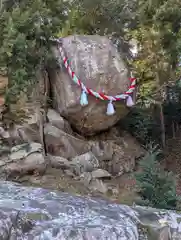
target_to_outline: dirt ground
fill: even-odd
[[[98,192],[92,191],[87,187],[81,181],[66,175],[59,169],[48,168],[45,175],[41,176],[38,175],[28,176],[27,175],[15,180],[18,182],[26,186],[42,187],[47,189],[56,190],[64,192],[68,192],[74,195],[83,196],[90,196],[97,197],[113,201],[113,202],[125,204],[132,205],[136,196],[135,187],[135,182],[131,174],[126,174],[120,177],[113,178],[109,180],[104,181],[108,187],[108,192],[105,194]]]

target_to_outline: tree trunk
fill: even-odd
[[[165,129],[165,124],[163,110],[162,104],[160,104],[160,116],[161,130],[161,134],[162,146],[164,149],[166,144]]]

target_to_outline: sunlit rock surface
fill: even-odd
[[[108,95],[113,96],[118,95],[127,91],[130,85],[129,72],[125,62],[118,52],[116,48],[108,38],[102,36],[94,35],[89,36],[83,35],[74,35],[62,39],[64,51],[69,59],[72,69],[80,80],[84,83],[86,87],[91,89],[99,93],[103,92]],[[52,100],[54,108],[60,113],[60,115],[65,117],[71,125],[84,135],[93,135],[98,132],[108,129],[114,125],[121,119],[126,116],[129,111],[125,104],[125,101],[120,101],[114,104],[116,108],[116,113],[110,117],[106,115],[108,101],[97,100],[96,98],[89,95],[88,100],[89,104],[87,106],[81,107],[80,102],[81,88],[76,85],[69,76],[66,69],[61,67],[63,63],[59,52],[54,49],[54,53],[60,62],[61,69],[53,69],[49,71],[49,75],[52,92]]]
[[[3,240],[9,239],[26,240],[35,240],[68,239],[83,240],[103,239],[112,240],[116,239],[127,240],[149,239],[147,235],[154,234],[154,239],[170,239],[168,234],[172,234],[172,239],[181,239],[179,232],[179,217],[181,220],[181,216],[173,213],[156,212],[153,210],[138,208],[137,207],[133,208],[122,205],[112,204],[102,200],[72,196],[66,193],[52,192],[48,190],[37,188],[23,187],[20,185],[7,182],[0,182],[0,239]],[[165,238],[160,238],[161,234],[164,234]],[[171,227],[164,227],[164,224]]]

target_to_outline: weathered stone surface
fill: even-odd
[[[91,137],[91,141],[89,141],[90,147],[90,148],[93,153],[99,160],[100,164],[100,168],[107,170],[107,171],[113,175],[121,175],[125,173],[126,172],[131,172],[134,170],[135,166],[135,162],[140,156],[144,154],[145,151],[141,148],[140,144],[129,134],[124,131],[120,132],[115,128],[112,128],[111,130],[98,135],[98,136]]]
[[[9,131],[11,141],[17,144],[19,144],[25,142],[39,142],[40,144],[40,136],[39,123],[40,117],[38,112],[36,110],[33,114],[29,115],[29,117],[25,122],[24,124],[20,125],[16,125],[11,129]]]
[[[53,168],[68,169],[72,166],[70,166],[70,161],[69,161],[65,158],[57,156],[48,155],[48,157],[50,161],[50,163]]]
[[[72,69],[86,86],[98,92],[104,92],[109,95],[116,95],[122,93],[128,89],[130,82],[128,76],[128,71],[125,64],[118,53],[116,49],[108,39],[97,35],[98,36],[70,36],[63,39],[63,46],[66,53],[71,62]],[[106,116],[107,103],[106,101],[96,100],[96,98],[89,96],[89,104],[85,107],[81,107],[80,102],[81,89],[71,80],[64,68],[61,68],[59,71],[55,70],[50,71],[49,75],[51,81],[53,96],[53,100],[54,106],[62,116],[63,116],[78,130],[85,135],[91,135],[101,130],[104,130],[112,126],[120,119],[126,115],[129,112],[124,103],[116,103],[117,110],[114,116]],[[55,54],[59,59],[62,65],[62,61],[58,52],[55,48],[54,50]]]
[[[42,152],[42,148],[41,144],[31,142],[33,143],[28,143],[16,146],[11,149],[11,153],[6,158],[2,158],[0,162],[0,169],[1,173],[7,174],[7,176],[14,176],[23,175],[29,172],[34,172],[32,171],[40,172],[44,170],[45,166],[45,160]]]
[[[121,145],[116,144],[114,140],[108,140],[106,141],[98,141],[92,142],[92,148],[91,150],[95,156],[99,159],[101,168],[105,169],[106,170],[114,175],[121,175],[126,172],[132,172],[135,167],[135,160],[140,154],[139,149],[136,148],[136,144],[135,144],[131,146],[126,146],[122,143]],[[135,149],[132,148],[135,146]]]
[[[89,152],[85,153],[85,154],[74,157],[71,162],[71,165],[77,175],[79,175],[84,172],[91,172],[95,169],[99,167],[99,163],[98,159],[94,156],[92,152]]]
[[[170,240],[170,230],[168,226],[159,226],[150,228],[148,226],[148,229],[147,229],[149,237],[148,240],[156,239],[161,240]]]
[[[96,191],[102,193],[104,193],[105,194],[108,190],[107,186],[102,180],[98,179],[92,179],[89,185],[89,187],[92,191]]]
[[[93,171],[92,174],[92,178],[99,179],[111,178],[111,174],[105,170],[103,169],[97,169]]]
[[[44,128],[45,142],[48,153],[52,154],[50,155],[60,156],[65,158],[68,159],[72,158],[76,156],[87,152],[89,148],[87,143],[86,142],[71,135],[53,126],[49,123],[47,123]]]
[[[3,137],[7,139],[11,139],[11,142],[14,142],[15,144],[19,144],[23,142],[37,142],[41,143],[40,132],[40,113],[36,107],[33,112],[35,113],[30,114],[28,119],[26,120],[24,124],[20,125],[15,125],[11,130],[10,128],[8,132],[2,130],[4,129],[0,128],[0,137],[3,133]],[[73,134],[73,132],[67,121],[60,116],[57,112],[52,109],[48,109],[47,114],[47,119],[49,123],[50,124],[55,127],[65,132],[66,133]]]
[[[89,240],[96,239],[105,240],[114,240],[118,239],[123,240],[177,240],[181,239],[181,222],[180,224],[181,215],[170,211],[164,211],[148,208],[134,207],[130,207],[123,205],[113,204],[103,200],[72,196],[66,193],[54,192],[40,188],[22,187],[21,185],[0,181],[0,240],[10,239],[25,240],[37,239],[56,240],[62,239],[73,240],[77,239],[82,240],[84,239]],[[152,239],[148,228],[152,231],[158,229],[157,234]],[[163,238],[159,233],[165,231],[166,235],[167,229],[170,235],[169,239],[165,234]],[[164,219],[165,226],[162,224]]]
[[[97,192],[105,194],[108,190],[107,184],[102,181],[102,179],[105,178],[105,174],[104,177],[102,177],[103,175],[102,173],[101,178],[99,172],[94,174],[94,172],[98,171],[96,170],[95,171],[91,172],[85,172],[80,175],[80,179],[82,183],[92,191],[95,192]],[[111,175],[109,174],[107,172],[107,175],[109,175],[109,179]],[[98,170],[102,170],[103,169],[98,169]]]
[[[44,125],[44,140],[48,153],[51,155],[65,158],[69,160],[73,158],[84,154],[88,152],[95,156],[99,163],[99,168],[106,170],[113,175],[121,175],[126,172],[130,172],[134,170],[135,164],[135,160],[143,154],[143,150],[133,137],[125,132],[117,133],[116,130],[96,136],[89,138],[92,140],[88,140],[82,137],[69,133],[65,132],[64,124],[62,118],[57,116],[56,118],[52,116],[52,120]],[[38,119],[37,115],[33,115],[23,126],[16,126],[13,131],[8,132],[3,130],[2,129],[1,133],[5,140],[8,140],[8,142],[21,143],[22,141],[31,143],[33,141],[40,142],[40,133],[38,125]],[[87,162],[85,161],[83,156],[83,162]],[[60,122],[62,123],[62,128],[60,123]],[[57,124],[57,127],[53,126]],[[1,150],[4,152],[4,149]]]
[[[69,133],[73,133],[73,132],[67,121],[62,117],[61,117],[59,113],[52,109],[48,109],[47,116],[49,123],[51,123],[51,125],[56,127],[61,130],[63,130],[68,133],[71,134]]]
[[[27,143],[20,145],[15,146],[11,149],[11,153],[9,157],[10,159],[10,160],[14,161],[23,159],[30,155],[32,153],[36,153],[34,152],[40,153],[42,152],[42,148],[41,144],[37,143],[33,143],[35,142],[31,143]]]
[[[0,127],[0,140],[2,138],[6,139],[10,138],[10,135],[8,131],[7,131],[2,127]]]
[[[99,167],[107,171],[113,175],[121,175],[127,172],[132,172],[135,166],[135,160],[143,154],[143,150],[133,137],[124,131],[120,133],[114,128],[111,130],[88,139],[74,134],[66,120],[65,120],[57,113],[54,110],[50,109],[48,111],[48,123],[44,123],[44,142],[46,146],[46,149],[50,155],[61,157],[65,158],[69,160],[73,158],[84,154],[91,151],[98,161],[100,166]],[[0,130],[0,134],[1,140],[5,141],[7,145],[11,146],[19,144],[26,142],[30,143],[34,142],[41,143],[40,138],[39,119],[38,112],[36,112],[22,125],[15,125],[13,129],[6,131],[1,127]],[[0,149],[0,154],[5,153],[8,149],[4,147]]]
[[[83,184],[87,187],[89,187],[92,180],[92,176],[91,172],[85,172],[81,174],[80,177],[80,181],[84,183]]]

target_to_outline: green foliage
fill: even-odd
[[[146,147],[148,145],[152,142],[159,144],[160,142],[160,138],[161,134],[160,125],[154,118],[150,111],[150,109],[140,108],[142,107],[137,107],[133,109],[132,109],[128,115],[119,123],[120,128],[124,128],[126,130],[131,134],[142,144]]]
[[[58,0],[53,1],[49,0],[44,1],[42,0],[24,0],[26,1],[18,0],[12,1],[10,0],[3,1],[0,10],[0,72],[6,70],[8,75],[9,83],[6,95],[6,105],[9,106],[18,102],[22,92],[29,96],[31,86],[37,82],[37,72],[46,66],[52,59],[49,42],[48,39],[53,36],[59,36],[64,37],[70,34],[97,34],[113,36],[119,42],[124,43],[122,40],[125,30],[125,24],[130,25],[132,21],[131,14],[134,4],[129,3],[126,7],[123,1],[111,1],[104,0],[91,2],[86,0],[79,1],[75,0],[70,3],[68,1]],[[46,41],[40,41],[40,37],[44,37]]]
[[[139,53],[133,64],[138,78],[140,78],[141,87],[140,88],[140,95],[143,96],[153,97],[153,92],[158,90],[163,84],[171,80],[173,81],[176,80],[176,71],[178,64],[180,54],[181,50],[181,33],[180,29],[181,19],[181,2],[178,0],[156,1],[144,0],[139,0],[137,5],[138,27],[130,34],[137,40],[139,48]],[[157,94],[160,95],[160,92]]]
[[[154,150],[150,152],[139,162],[139,166],[140,172],[135,174],[136,181],[138,189],[138,192],[141,197],[141,201],[139,201],[139,204],[146,205],[148,205],[152,207],[164,209],[176,209],[177,203],[178,198],[176,192],[176,185],[174,177],[172,173],[164,171],[159,164],[158,159],[158,154],[161,153],[157,150],[153,149]]]
[[[179,85],[175,85],[173,86],[167,87],[167,98],[165,102],[163,103],[163,107],[165,119],[165,123],[167,126],[168,129],[170,124],[171,127],[172,123],[172,122],[180,124],[181,120],[181,89]]]
[[[136,1],[116,0],[111,1],[107,0],[97,0],[93,1],[83,0],[73,0],[72,5],[68,12],[67,20],[61,30],[57,35],[61,37],[65,37],[69,35],[76,34],[81,34],[94,35],[98,34],[103,36],[104,35],[108,36],[117,46],[122,55],[126,59],[129,55],[129,45],[127,41],[127,37],[126,37],[128,29],[133,28],[135,23],[134,18],[135,11],[134,10],[136,5]]]
[[[83,29],[90,34],[98,34],[102,35],[107,34],[112,34],[113,32],[119,36],[124,36],[125,30],[125,24],[127,28],[131,27],[131,26],[133,22],[132,18],[133,10],[135,7],[134,1],[130,2],[131,1],[121,0],[115,0],[111,1],[107,0],[97,0],[93,1],[85,0],[74,0],[73,2],[72,9],[77,9],[77,10],[82,21],[79,21],[79,29]]]
[[[139,80],[140,85],[139,94],[140,99],[143,100],[153,97],[153,93],[170,78],[174,79],[176,72],[176,68],[181,48],[181,33],[180,29],[181,15],[181,2],[178,0],[156,1],[144,0],[112,0],[114,1],[102,0],[89,1],[87,0],[72,0],[72,2],[60,0],[34,0],[17,0],[15,1],[7,0],[2,2],[0,10],[0,72],[6,68],[9,80],[9,85],[6,94],[6,103],[10,106],[13,102],[15,104],[23,91],[28,96],[30,87],[37,82],[37,72],[49,63],[52,59],[49,42],[48,40],[50,36],[59,36],[64,37],[73,34],[96,34],[105,35],[111,38],[118,47],[122,56],[127,59],[129,47],[128,40],[133,38],[137,40],[139,48],[139,53],[136,59],[130,62],[134,67],[135,71],[135,75]],[[144,120],[139,120],[140,116],[136,116],[136,124],[129,123],[131,127],[135,127],[137,136],[140,135],[138,131],[139,125],[142,139],[150,138],[151,125],[149,117]],[[39,37],[44,37],[46,40],[43,44]],[[147,124],[149,130],[144,131]]]
[[[13,103],[17,102],[21,92],[25,92],[28,96],[29,91],[29,87],[36,83],[37,79],[37,72],[44,67],[51,58],[48,40],[45,44],[40,41],[40,37],[47,39],[54,35],[60,29],[65,17],[65,4],[60,0],[53,1],[49,0],[45,1],[39,0],[33,1],[28,0],[17,2],[13,6],[9,5],[1,9],[0,16],[0,68],[6,68],[9,81],[8,89],[6,95],[6,103]]]

